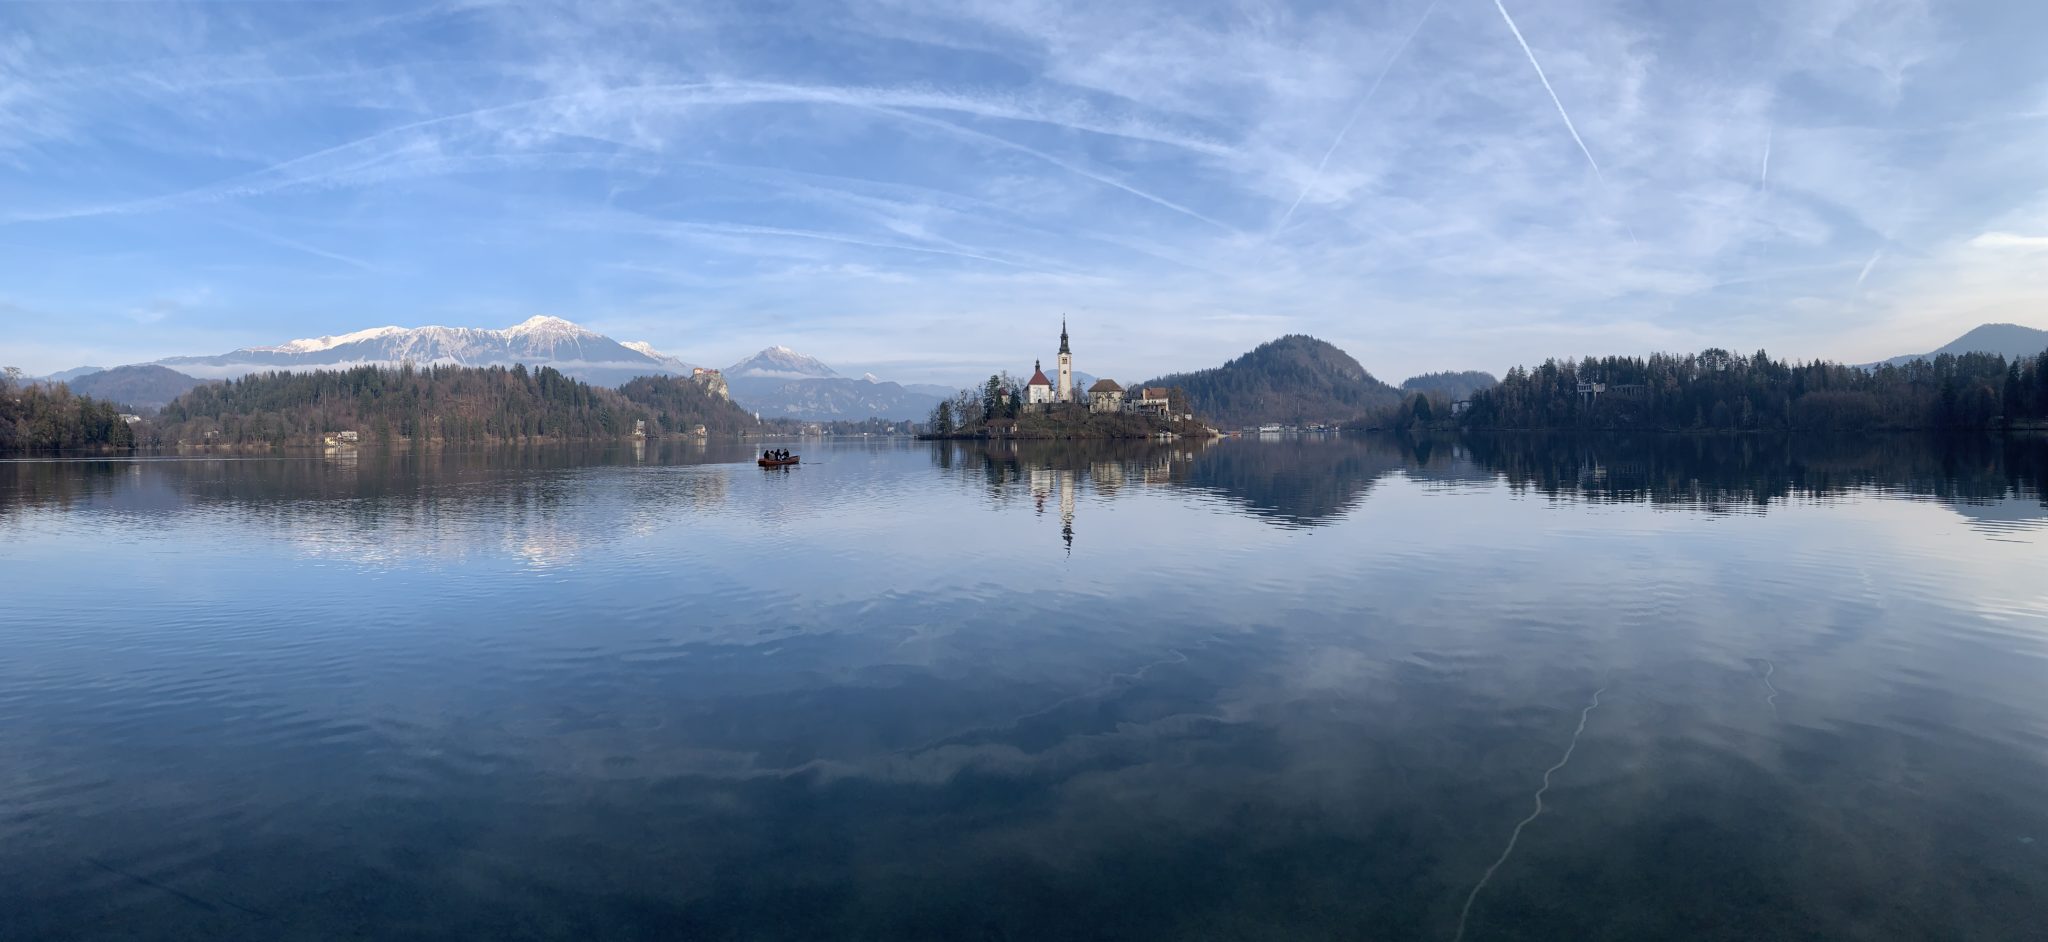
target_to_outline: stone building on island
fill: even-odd
[[[1125,403],[1124,389],[1112,379],[1103,378],[1096,381],[1087,392],[1090,412],[1107,413],[1123,411]]]

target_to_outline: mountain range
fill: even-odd
[[[332,370],[367,365],[549,366],[591,384],[616,387],[640,376],[689,375],[698,367],[640,341],[620,342],[558,317],[538,316],[504,329],[389,326],[237,350],[215,356],[181,356],[111,369],[79,367],[46,378],[69,383],[77,392],[143,409],[157,407],[204,381],[272,371]],[[1375,378],[1342,349],[1312,337],[1292,335],[1267,343],[1216,368],[1159,377],[1139,385],[1183,387],[1195,412],[1223,425],[1344,421],[1421,390],[1460,399],[1495,382],[1493,375],[1477,372],[1433,374],[1411,378],[1398,390]],[[881,418],[920,420],[955,389],[940,385],[894,383],[869,374],[845,377],[820,360],[785,346],[771,346],[722,370],[733,402],[765,418],[816,420]],[[2048,331],[2010,324],[1985,324],[1929,354],[1896,357],[1883,362],[1900,363],[1944,353],[1982,352],[2031,357],[2048,348]],[[1085,388],[1096,377],[1076,372],[1075,381]]]
[[[594,385],[618,387],[639,376],[690,375],[699,367],[641,341],[621,342],[558,317],[538,316],[504,329],[431,326],[411,328],[386,326],[337,335],[290,340],[273,346],[248,347],[213,356],[177,356],[115,368],[79,367],[46,378],[68,384],[78,392],[144,409],[157,408],[203,381],[235,378],[257,373],[347,369],[360,366],[547,366]],[[881,418],[897,420],[923,418],[937,401],[952,392],[950,387],[896,384],[870,374],[858,379],[843,377],[819,359],[776,345],[723,370],[732,400],[761,416],[814,420]]]
[[[560,318],[539,315],[502,330],[432,326],[412,328],[386,326],[332,336],[292,340],[275,346],[244,348],[216,356],[178,356],[152,362],[201,379],[230,378],[257,372],[347,368],[359,366],[438,365],[482,366],[547,365],[575,378],[598,385],[617,386],[637,376],[690,372],[686,363],[651,350],[645,343],[629,346]]]

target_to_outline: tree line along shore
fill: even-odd
[[[761,424],[750,414],[686,377],[641,377],[615,389],[591,386],[548,367],[363,367],[333,371],[264,373],[196,387],[149,416],[126,412],[116,404],[71,393],[62,383],[25,382],[15,370],[0,382],[0,451],[152,448],[265,448],[324,445],[337,435],[357,444],[481,444],[690,436],[733,437],[757,431]]]
[[[1170,407],[1157,413],[1091,410],[1085,402],[1032,405],[1000,375],[941,403],[915,432],[930,438],[1142,438],[1212,434],[1207,421],[1229,428],[1272,422],[1363,429],[1417,429],[1848,433],[1893,430],[2000,431],[2048,430],[2048,351],[2029,357],[1955,353],[1873,367],[1791,362],[1712,349],[1695,354],[1553,360],[1511,370],[1498,383],[1439,384],[1403,391],[1379,382],[1339,350],[1313,338],[1291,337],[1269,343],[1219,368],[1165,377],[1145,385],[1169,391]],[[62,383],[29,380],[12,368],[0,377],[0,452],[144,448],[268,448],[321,445],[340,433],[360,444],[478,444],[693,436],[726,437],[810,431],[821,424],[760,419],[690,377],[641,377],[612,390],[571,378],[552,368],[435,366],[264,373],[200,384],[149,416],[103,399],[74,394]],[[878,421],[825,424],[848,433],[898,434],[908,426]]]

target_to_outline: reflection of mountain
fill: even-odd
[[[1214,443],[1076,442],[1021,441],[939,448],[933,453],[941,466],[981,475],[992,499],[1009,500],[1015,482],[1027,483],[1034,501],[1060,496],[1064,507],[1071,491],[1061,485],[1071,478],[1085,479],[1093,493],[1112,498],[1127,488],[1162,486],[1192,489],[1225,499],[1251,515],[1289,526],[1313,525],[1338,515],[1357,503],[1380,477],[1418,462],[1413,446],[1387,436],[1252,441],[1234,440]]]
[[[1360,501],[1380,478],[1415,462],[1414,456],[1403,449],[1399,441],[1388,436],[1295,438],[1272,441],[1231,440],[1209,449],[1192,462],[1185,479],[1176,483],[1222,496],[1242,505],[1247,513],[1291,525],[1315,525],[1341,514]]]

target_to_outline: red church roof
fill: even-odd
[[[1027,388],[1031,386],[1043,386],[1050,387],[1054,384],[1043,374],[1042,367],[1035,366],[1033,375],[1027,384]]]

